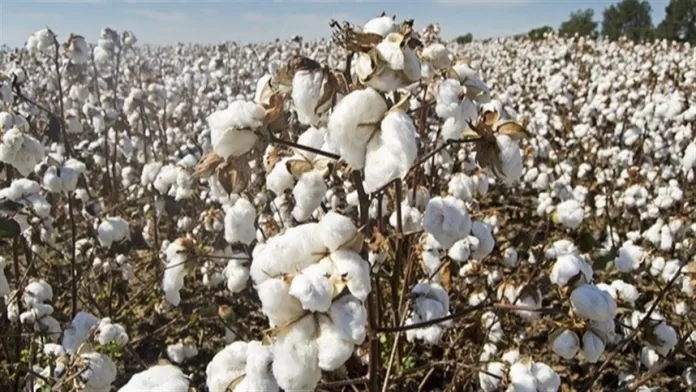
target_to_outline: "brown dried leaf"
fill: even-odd
[[[369,243],[368,247],[371,251],[376,252],[385,251],[389,251],[390,247],[388,239],[376,228],[373,231],[372,237]]]
[[[451,277],[452,271],[452,264],[450,261],[446,261],[444,265],[440,270],[440,276],[443,288],[447,291],[449,292],[451,288],[451,284],[452,280]]]
[[[500,149],[495,139],[491,140],[485,140],[481,140],[476,142],[474,149],[476,153],[476,163],[482,168],[489,169],[497,176],[502,176],[502,164],[500,158]]]
[[[498,122],[500,118],[500,114],[496,111],[486,111],[482,113],[481,114],[481,120],[484,125],[488,127],[492,127]]]
[[[284,99],[283,94],[279,92],[274,92],[268,99],[268,104],[266,107],[265,105],[266,111],[264,120],[265,124],[271,124],[280,118],[283,113],[283,109]]]
[[[286,167],[289,173],[293,175],[294,177],[298,178],[300,175],[310,171],[313,169],[313,164],[309,161],[301,159],[294,159],[286,162]]]
[[[518,140],[525,139],[531,137],[530,133],[518,123],[511,120],[507,120],[509,121],[497,122],[494,128],[495,132],[509,136],[512,140]]]
[[[407,92],[407,93],[402,96],[399,101],[391,107],[389,111],[392,112],[407,112],[410,106],[410,104],[411,94]]]
[[[210,152],[203,157],[194,168],[193,178],[199,179],[204,178],[210,177],[215,171],[219,165],[223,164],[224,160],[225,159],[213,152]]]
[[[219,181],[225,191],[230,194],[242,192],[248,185],[251,178],[251,171],[248,164],[246,162],[232,159],[230,159],[223,165],[219,166],[216,172]]]

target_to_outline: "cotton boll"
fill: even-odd
[[[466,202],[472,201],[474,196],[477,192],[477,183],[474,178],[467,175],[463,173],[456,173],[449,182],[448,187],[448,192],[455,197],[462,200]]]
[[[522,155],[518,143],[506,135],[496,135],[497,144],[500,151],[501,175],[502,180],[507,183],[516,183],[522,176],[523,172]]]
[[[401,208],[402,222],[402,233],[409,233],[419,231],[422,229],[422,216],[418,209],[414,208],[402,203]],[[398,228],[398,224],[396,211],[394,211],[390,217],[389,222],[390,225],[395,228]]]
[[[588,362],[592,363],[596,363],[603,352],[605,348],[605,344],[603,340],[592,331],[586,331],[582,339],[582,351],[584,356]]]
[[[318,70],[298,70],[292,80],[292,90],[291,94],[292,98],[299,122],[306,125],[316,125],[320,122],[322,113],[317,106],[323,94],[322,84],[327,83],[325,73],[320,69]]]
[[[183,288],[185,275],[187,270],[187,263],[190,262],[189,258],[195,246],[190,239],[185,237],[176,240],[167,246],[165,253],[167,262],[162,280],[162,288],[165,294],[166,299],[171,305],[178,306],[181,300],[179,291]]]
[[[506,364],[499,362],[490,362],[485,365],[485,372],[478,372],[479,384],[480,388],[485,392],[493,392],[498,391],[500,385],[502,380],[505,376],[506,372]]]
[[[265,115],[265,109],[260,105],[253,102],[241,101],[234,101],[225,110],[217,111],[210,115],[207,119],[208,124],[211,129],[211,143],[216,154],[226,159],[231,156],[236,157],[243,155],[252,149],[259,137],[251,131],[262,126]]]
[[[317,339],[319,366],[323,371],[334,371],[344,364],[352,355],[354,348],[354,344],[343,339],[340,329],[332,322],[330,318],[318,315],[319,327],[319,336]]]
[[[616,304],[610,294],[597,288],[596,286],[589,284],[583,284],[573,290],[570,296],[570,301],[574,312],[580,316],[599,322],[605,322],[614,317],[616,313]]]
[[[101,345],[105,345],[114,342],[120,345],[126,344],[128,342],[129,338],[124,329],[120,324],[116,324],[112,323],[110,318],[103,318],[96,327],[98,332],[96,338]]]
[[[294,277],[289,289],[289,294],[297,298],[302,305],[303,309],[313,312],[326,312],[331,305],[333,294],[333,288],[330,282],[325,276],[309,273],[303,273]]]
[[[383,16],[371,19],[363,26],[362,32],[367,33],[371,33],[379,35],[385,38],[389,33],[398,32],[398,26],[392,18],[387,16]]]
[[[277,195],[282,195],[287,190],[293,187],[295,180],[291,173],[287,170],[287,164],[291,159],[290,157],[286,157],[277,162],[271,171],[266,177],[266,187]]]
[[[323,244],[332,252],[349,243],[358,235],[358,230],[350,219],[342,215],[332,211],[330,211],[320,220],[317,232]]]
[[[75,354],[79,346],[84,343],[88,336],[92,327],[98,324],[100,320],[89,313],[83,312],[78,312],[69,327],[64,330],[61,344],[62,346],[68,354]]]
[[[249,270],[246,266],[244,261],[235,259],[229,259],[227,266],[223,269],[223,274],[226,280],[228,290],[232,293],[240,293],[245,287],[250,275]]]
[[[181,342],[177,342],[179,343],[168,345],[166,350],[168,358],[174,363],[181,364],[186,358],[184,348],[184,344]]]
[[[350,292],[357,298],[362,301],[366,300],[371,290],[370,267],[369,263],[353,251],[345,250],[338,250],[330,254],[336,269],[336,273],[342,276],[347,282],[347,286]]]
[[[179,368],[173,365],[157,365],[151,367],[144,371],[134,374],[126,384],[117,391],[120,392],[139,392],[143,391],[160,392],[187,392],[189,388],[189,381]]]
[[[117,367],[110,357],[107,355],[96,352],[90,352],[88,353],[84,353],[79,356],[81,361],[87,366],[87,370],[83,371],[79,376],[85,383],[85,391],[98,391],[109,390],[113,382],[116,378],[117,372]]]
[[[318,365],[318,350],[317,343],[314,338],[317,328],[314,318],[306,317],[299,321],[287,332],[277,337],[272,347],[274,360],[272,366],[273,374],[281,388],[286,391],[299,391],[314,390],[321,378],[321,370]]]
[[[460,101],[460,96],[464,91],[460,83],[456,80],[451,79],[447,79],[440,83],[437,94],[435,110],[438,116],[443,119],[452,118],[456,117],[458,113]]]
[[[570,330],[565,329],[554,337],[552,343],[552,349],[555,353],[563,358],[568,360],[572,359],[576,355],[580,348],[580,340],[576,333]]]
[[[661,355],[666,356],[671,349],[675,347],[679,339],[675,329],[663,322],[659,322],[652,328],[652,332],[648,340],[651,344],[651,348]]]
[[[380,122],[387,110],[387,104],[380,94],[372,88],[361,90],[356,90],[344,97],[334,108],[329,118],[328,127],[328,139],[329,145],[335,146],[344,160],[355,170],[359,170],[365,167],[365,157],[368,140],[372,137],[377,128],[373,125],[361,125],[365,124],[375,124]]]
[[[368,142],[366,147],[365,168],[365,191],[369,193],[374,192],[394,179],[402,178],[407,174],[417,155],[416,130],[412,120],[405,112],[391,110],[381,122],[381,131]]]
[[[627,242],[619,249],[619,253],[614,262],[615,267],[622,272],[630,272],[640,267],[644,257],[644,252],[642,248],[631,243]]]
[[[296,204],[292,211],[293,216],[297,221],[302,222],[308,219],[311,215],[320,205],[322,200],[328,189],[321,172],[317,171],[311,171],[301,175],[293,190],[293,194]]]
[[[279,390],[279,387],[271,371],[271,366],[273,359],[273,355],[270,348],[263,345],[257,341],[253,341],[249,343],[247,351],[247,360],[245,368],[245,377],[241,382],[234,390],[234,392],[268,391],[270,392]]]
[[[340,298],[333,302],[329,310],[329,315],[334,324],[338,327],[340,333],[343,339],[354,344],[358,345],[362,344],[366,336],[366,312],[362,303],[356,298],[349,295]]]
[[[244,198],[239,198],[227,211],[224,221],[225,225],[225,240],[232,245],[234,243],[251,244],[256,237],[256,229],[254,225],[256,218],[256,212],[255,208],[251,202]]]
[[[468,261],[471,254],[470,243],[468,239],[459,240],[454,243],[448,250],[448,256],[453,260],[457,262],[462,263]],[[439,256],[438,259],[439,262]]]
[[[531,370],[537,382],[537,392],[555,392],[559,390],[561,386],[561,379],[559,375],[549,366],[543,363],[535,362],[532,366]]]
[[[472,253],[471,257],[477,260],[482,260],[490,254],[493,250],[495,246],[495,241],[492,235],[490,228],[487,224],[477,221],[473,222],[471,230],[473,235],[479,240],[479,244],[476,248]]]
[[[108,248],[114,243],[118,243],[125,240],[130,239],[130,231],[128,223],[120,217],[108,217],[97,227],[98,240],[103,247]]]
[[[423,226],[426,232],[431,233],[444,248],[449,248],[455,241],[465,238],[471,230],[472,225],[466,206],[463,201],[450,196],[444,198],[440,197],[435,197],[429,201],[424,214],[423,221]]]
[[[244,375],[247,358],[248,348],[248,343],[239,341],[230,344],[216,354],[206,368],[206,385],[210,392],[225,392],[232,381]]]
[[[531,370],[530,364],[525,361],[518,361],[511,366],[509,372],[509,380],[513,391],[537,391],[537,382]]]
[[[578,228],[584,219],[584,211],[581,203],[573,199],[569,199],[561,203],[556,206],[555,219],[565,227],[574,230]]]
[[[558,257],[552,268],[550,275],[551,282],[559,286],[565,286],[577,276],[580,275],[584,282],[588,282],[592,281],[593,273],[591,266],[579,255],[575,253],[571,253],[569,254],[563,254]]]

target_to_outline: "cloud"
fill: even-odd
[[[142,9],[136,9],[132,10],[129,10],[126,12],[136,15],[151,19],[158,22],[179,23],[188,22],[189,20],[186,14],[182,12],[156,11],[154,10]]]

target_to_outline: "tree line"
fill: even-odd
[[[577,10],[571,13],[568,19],[557,28],[558,34],[566,36],[586,36],[594,38],[601,36],[614,40],[623,37],[636,41],[640,41],[656,39],[664,39],[691,43],[696,45],[696,0],[670,0],[665,9],[665,17],[659,24],[654,25],[652,19],[652,8],[649,2],[645,0],[623,0],[606,8],[603,12],[601,24],[594,20],[594,9]],[[557,30],[549,26],[543,26],[531,30],[525,35],[533,39],[540,39],[547,33]],[[462,43],[470,42],[473,38],[470,33],[457,38],[457,42]]]

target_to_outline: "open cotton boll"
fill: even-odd
[[[350,219],[336,212],[330,211],[320,220],[317,232],[323,244],[332,252],[349,243],[358,236],[358,231],[356,227]]]
[[[651,332],[646,340],[651,348],[664,357],[677,345],[679,338],[674,328],[666,324],[663,320],[657,323],[651,328]]]
[[[245,287],[250,275],[249,270],[244,260],[230,259],[227,265],[223,270],[223,274],[226,280],[227,289],[232,293],[240,293]]]
[[[485,365],[485,371],[478,372],[479,386],[483,392],[494,392],[499,390],[499,387],[502,381],[505,376],[507,370],[507,366],[503,363],[499,362],[490,362]]]
[[[333,296],[333,287],[330,281],[325,276],[312,273],[306,271],[295,276],[290,284],[289,293],[300,301],[303,309],[313,312],[326,312],[330,308]]]
[[[229,244],[240,243],[248,245],[256,239],[256,229],[255,225],[256,215],[256,210],[254,206],[249,200],[239,197],[231,207],[227,209],[224,221],[225,229],[225,239]]]
[[[549,366],[543,363],[535,362],[532,366],[531,370],[537,382],[537,392],[555,392],[559,390],[561,386],[561,379],[559,375]]]
[[[122,325],[112,323],[111,318],[103,318],[97,326],[97,334],[96,339],[101,345],[105,345],[114,342],[120,345],[126,344],[128,342],[129,338],[124,329]]]
[[[331,305],[329,311],[329,315],[334,324],[338,329],[343,339],[354,344],[359,345],[363,343],[366,337],[366,327],[367,317],[365,309],[361,301],[350,295],[337,298]]]
[[[3,162],[16,168],[22,176],[28,176],[37,164],[42,161],[45,156],[45,151],[43,146],[38,140],[31,136],[23,133],[18,128],[12,128],[2,135],[2,143],[0,143],[0,162]]]
[[[478,239],[478,245],[474,251],[472,252],[471,257],[477,260],[482,260],[490,254],[493,250],[495,246],[495,241],[491,232],[491,228],[486,224],[482,222],[476,221],[472,223],[471,230],[473,235]]]
[[[187,262],[190,262],[189,258],[195,246],[189,238],[185,237],[176,240],[168,245],[165,252],[167,262],[162,280],[162,288],[165,294],[165,298],[171,305],[178,306],[180,302],[180,291],[184,285],[184,280],[187,270]]]
[[[592,331],[589,330],[584,333],[582,340],[582,351],[584,356],[588,362],[592,363],[596,363],[599,359],[605,348],[605,344],[603,340]]]
[[[97,229],[97,234],[98,240],[101,246],[107,248],[111,247],[113,243],[118,243],[126,240],[130,240],[130,229],[128,223],[120,217],[108,217],[100,223]]]
[[[549,277],[551,282],[559,286],[565,286],[579,274],[582,274],[583,282],[591,282],[593,277],[593,272],[591,266],[587,263],[583,257],[575,253],[563,254],[559,256],[553,266]]]
[[[584,219],[584,211],[581,203],[574,199],[569,199],[558,204],[555,211],[554,218],[565,227],[573,230],[578,228]]]
[[[410,207],[409,205],[402,203],[401,208],[402,222],[402,233],[409,233],[419,231],[422,229],[422,215],[418,209],[414,207]],[[389,219],[389,223],[393,228],[398,228],[398,220],[397,213],[395,210],[391,215]]]
[[[333,261],[336,269],[336,273],[342,276],[347,282],[347,286],[350,292],[357,298],[362,301],[366,300],[371,290],[370,268],[370,264],[358,254],[349,250],[337,250],[331,253],[330,257]]]
[[[256,286],[256,290],[262,305],[261,310],[269,319],[269,324],[272,326],[284,325],[302,315],[303,311],[301,302],[295,297],[289,294],[290,285],[282,279],[268,279]]]
[[[460,97],[464,91],[464,90],[459,82],[453,79],[447,79],[439,84],[436,100],[435,112],[441,119],[454,118],[459,115],[460,105]]]
[[[179,368],[173,365],[155,365],[141,372],[134,374],[126,384],[117,391],[120,392],[139,392],[143,391],[158,392],[187,392],[189,389],[189,381]]]
[[[570,296],[570,301],[574,312],[580,316],[594,321],[605,322],[611,319],[615,316],[617,310],[615,301],[610,294],[590,284],[583,284],[573,290]]]
[[[91,314],[84,312],[78,312],[71,322],[70,326],[64,330],[61,344],[62,346],[68,354],[75,354],[78,348],[88,337],[90,333],[90,329],[94,326],[98,324],[100,320]]]
[[[319,335],[317,339],[319,366],[323,371],[334,371],[340,367],[351,357],[354,350],[354,344],[343,339],[341,332],[329,317],[318,315],[319,331]]]
[[[464,202],[451,196],[444,197],[435,197],[430,200],[426,208],[423,219],[423,227],[425,231],[433,235],[436,240],[442,244],[443,248],[448,248],[456,241],[460,239],[466,238],[471,230],[472,225],[467,208]]]
[[[240,341],[236,341],[228,345],[216,354],[206,367],[206,386],[210,392],[226,392],[228,387],[232,382],[245,374],[245,368],[247,359],[248,347],[248,343]]]
[[[522,176],[524,167],[522,160],[522,152],[519,147],[518,142],[506,135],[498,134],[496,137],[498,147],[500,151],[499,157],[501,164],[501,176],[498,176],[506,183],[511,184],[517,182]]]
[[[537,382],[531,369],[531,362],[526,360],[521,360],[511,365],[509,372],[509,379],[510,385],[513,391],[537,391]]]
[[[292,188],[295,182],[295,179],[287,169],[287,163],[293,158],[289,157],[285,157],[278,161],[266,177],[266,187],[277,195],[282,195],[287,190]]]
[[[457,198],[467,202],[472,201],[474,196],[478,193],[478,181],[473,177],[468,176],[464,173],[455,173],[452,177],[448,184],[448,193]]]
[[[367,33],[371,33],[379,35],[385,38],[389,33],[398,32],[398,26],[394,19],[390,17],[386,16],[370,19],[363,27],[362,32]]]
[[[323,113],[317,110],[317,106],[322,96],[322,86],[325,80],[325,73],[320,69],[318,70],[298,70],[292,80],[292,89],[291,96],[297,114],[297,118],[299,122],[305,125],[317,125],[320,121]]]
[[[108,355],[97,352],[80,353],[80,359],[88,368],[78,376],[85,382],[85,387],[84,391],[109,391],[113,382],[115,381],[117,373],[117,369],[116,365]]]
[[[11,291],[9,286],[8,281],[4,273],[4,270],[7,265],[6,259],[4,257],[0,256],[0,296],[7,296],[9,295]]]
[[[642,247],[635,245],[629,241],[624,243],[619,250],[619,254],[614,260],[614,264],[617,270],[621,272],[629,272],[639,268],[643,261],[644,255],[644,251]]]
[[[580,339],[577,334],[573,331],[566,329],[552,337],[552,348],[553,352],[565,359],[569,360],[575,357],[580,348]]]
[[[453,260],[457,262],[462,263],[468,261],[471,255],[471,244],[468,238],[456,241],[448,250],[448,256]]]
[[[243,155],[252,149],[259,137],[252,131],[263,126],[263,121],[265,117],[265,112],[264,107],[254,102],[240,101],[233,101],[225,110],[217,111],[208,116],[207,121],[208,125],[211,129],[210,135],[214,153],[225,159],[231,156],[236,157]]]
[[[293,190],[295,205],[292,211],[293,217],[299,222],[303,222],[310,218],[312,214],[320,205],[322,200],[326,194],[328,188],[321,172],[313,170],[301,175]]]
[[[318,365],[318,349],[316,339],[317,325],[313,317],[306,317],[298,321],[286,332],[277,337],[272,347],[274,360],[272,366],[274,376],[279,386],[285,391],[306,391],[315,389],[321,378],[321,370]]]
[[[442,127],[442,137],[445,141],[450,140],[457,140],[462,138],[462,132],[469,129],[468,121],[472,122],[476,119],[478,111],[476,104],[466,97],[460,101],[457,109],[453,117],[447,118]],[[511,157],[513,157],[514,150],[510,150],[507,154]],[[512,147],[512,145],[505,144],[505,147]]]
[[[370,140],[367,145],[365,161],[365,192],[372,193],[391,181],[398,178],[402,178],[407,174],[417,155],[416,130],[412,120],[404,111],[390,111],[381,122],[381,131]]]
[[[339,154],[354,170],[362,170],[365,166],[365,157],[367,143],[377,129],[387,110],[387,104],[382,96],[375,90],[371,88],[353,91],[342,99],[334,108],[329,118],[328,125],[328,143],[338,148]]]
[[[31,282],[26,286],[22,295],[22,302],[27,306],[34,306],[34,305],[52,301],[53,295],[53,291],[51,285],[44,280],[37,280]]]
[[[275,378],[271,372],[271,366],[273,359],[273,355],[271,349],[258,341],[251,341],[248,345],[244,379],[235,387],[233,392],[242,392],[265,391],[271,392],[278,391],[279,387]]]

